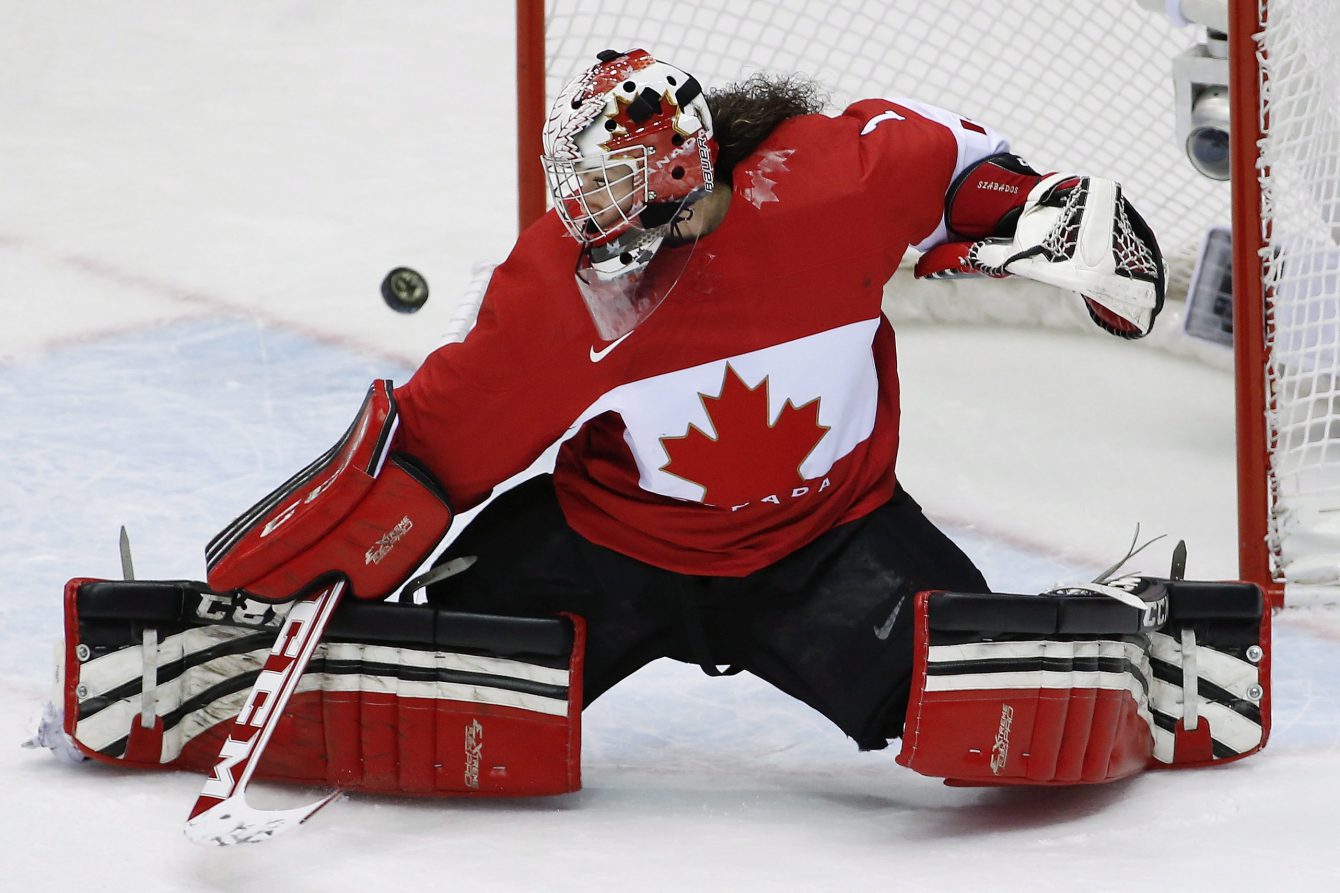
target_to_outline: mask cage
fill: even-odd
[[[633,146],[614,157],[604,153],[571,159],[540,156],[556,210],[566,229],[573,238],[585,244],[600,244],[633,227],[640,226],[639,216],[650,200],[646,177],[648,150],[646,146]]]

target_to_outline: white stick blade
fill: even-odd
[[[184,829],[187,838],[198,844],[223,846],[266,841],[298,826],[339,795],[337,790],[313,804],[286,810],[260,810],[250,806],[240,794],[219,803],[189,820]]]

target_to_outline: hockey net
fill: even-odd
[[[1260,231],[1240,240],[1255,252],[1251,285],[1258,285],[1265,316],[1264,397],[1268,430],[1270,520],[1268,538],[1272,577],[1287,582],[1290,600],[1320,597],[1331,601],[1340,578],[1340,351],[1340,52],[1340,16],[1331,0],[1251,0],[1250,9],[1256,19],[1253,40],[1259,67],[1259,155],[1254,172]]]
[[[1209,180],[1192,169],[1174,130],[1172,60],[1195,42],[1198,33],[1130,0],[1074,3],[1063,0],[943,0],[933,4],[912,0],[770,0],[723,4],[697,0],[655,5],[629,0],[518,0],[519,99],[522,121],[540,122],[549,98],[601,48],[647,47],[711,85],[724,85],[757,71],[807,74],[827,89],[834,109],[866,96],[911,97],[989,122],[1011,138],[1014,152],[1055,169],[1098,173],[1118,179],[1159,237],[1168,262],[1168,302],[1155,333],[1141,344],[1231,369],[1233,351],[1183,334],[1184,299],[1206,230],[1230,224],[1234,198],[1229,183]],[[1253,158],[1262,192],[1243,197],[1267,241],[1257,250],[1262,284],[1269,342],[1238,347],[1240,360],[1265,373],[1242,381],[1248,415],[1268,413],[1267,430],[1239,434],[1260,442],[1239,449],[1269,457],[1267,466],[1244,464],[1242,576],[1278,588],[1284,581],[1335,593],[1340,585],[1340,335],[1337,257],[1340,122],[1340,22],[1326,0],[1265,0],[1233,0],[1235,13],[1253,21],[1251,51],[1234,50],[1235,74],[1260,83],[1261,95],[1252,127],[1234,126],[1234,140],[1255,143],[1256,124],[1270,123]],[[891,283],[898,295],[885,309],[897,325],[912,322],[1035,325],[1098,333],[1078,299],[1066,302],[1025,283],[1008,281],[984,303],[969,288],[914,282],[906,269]],[[544,188],[523,123],[519,158],[522,220],[544,210]]]

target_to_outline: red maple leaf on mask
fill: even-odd
[[[788,400],[773,423],[769,422],[767,377],[750,389],[728,363],[718,396],[700,395],[716,436],[711,436],[690,423],[684,435],[660,439],[670,459],[661,470],[705,487],[704,503],[720,506],[738,506],[774,494],[787,493],[805,482],[799,467],[829,429],[818,423],[819,398],[797,407]]]

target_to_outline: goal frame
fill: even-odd
[[[1231,199],[1235,405],[1239,578],[1260,585],[1275,608],[1283,605],[1285,584],[1275,579],[1269,542],[1270,479],[1266,368],[1269,360],[1265,321],[1266,311],[1262,266],[1267,236],[1263,222],[1258,144],[1264,134],[1261,106],[1261,73],[1255,36],[1265,22],[1268,0],[1229,0],[1229,59]],[[538,160],[543,151],[541,135],[546,113],[545,0],[516,0],[516,74],[518,222],[519,231],[546,213],[548,189]]]
[[[1270,504],[1266,366],[1269,360],[1266,332],[1263,257],[1267,242],[1263,219],[1258,145],[1264,137],[1261,103],[1261,72],[1254,38],[1265,21],[1266,0],[1229,0],[1230,181],[1231,199],[1234,360],[1236,401],[1239,574],[1242,579],[1262,586],[1274,607],[1283,605],[1283,584],[1274,578],[1268,541]]]

